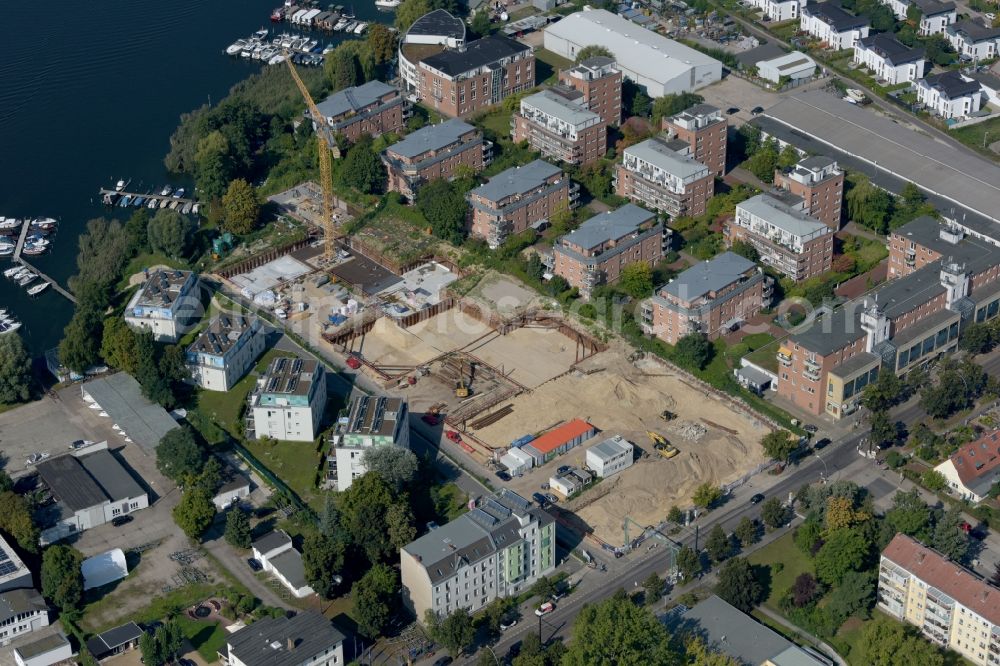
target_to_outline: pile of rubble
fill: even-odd
[[[682,438],[689,441],[696,441],[707,435],[708,429],[703,425],[687,421],[679,424],[675,428],[675,432]]]

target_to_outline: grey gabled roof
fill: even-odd
[[[166,433],[179,426],[163,407],[149,401],[142,393],[139,383],[127,373],[120,372],[113,375],[92,380],[83,385],[83,390],[95,400],[128,437],[149,451],[153,451]]]
[[[698,263],[679,274],[672,282],[663,287],[662,291],[689,302],[696,300],[711,292],[720,290],[738,279],[744,273],[754,267],[754,263],[739,255],[728,251],[718,255],[710,260]]]
[[[491,35],[467,44],[464,50],[446,50],[423,59],[424,64],[449,76],[457,76],[466,72],[501,60],[530,49],[531,47],[516,41],[500,35]]]
[[[820,18],[838,32],[842,32],[850,29],[859,28],[869,24],[868,18],[864,16],[856,16],[848,12],[833,2],[822,2],[803,6],[802,11],[816,17]]]
[[[681,154],[671,148],[659,138],[654,137],[629,147],[625,149],[625,152],[652,164],[670,174],[682,179],[694,176],[707,171],[706,167],[692,158]]]
[[[273,530],[260,537],[252,542],[252,548],[263,554],[265,554],[277,548],[291,543],[291,539],[288,534],[281,530]]]
[[[307,582],[304,571],[304,566],[301,554],[293,548],[291,548],[271,558],[269,562],[293,588],[298,589],[306,586]]]
[[[512,167],[494,176],[486,183],[474,189],[471,193],[490,201],[496,202],[513,195],[528,193],[543,185],[546,180],[562,172],[560,168],[542,160],[537,159],[525,165]]]
[[[314,611],[302,611],[292,617],[268,617],[261,619],[229,636],[227,642],[227,652],[247,666],[294,666],[307,662],[312,657],[336,648],[346,638],[323,615]]]
[[[859,43],[865,48],[874,52],[891,64],[898,65],[922,59],[924,55],[924,49],[908,47],[893,37],[879,33],[860,39]]]
[[[966,81],[959,72],[953,70],[949,70],[943,73],[926,76],[919,84],[939,90],[941,94],[950,99],[954,99],[979,92],[981,87],[979,82],[975,80],[970,81]]]
[[[612,240],[621,238],[638,230],[641,225],[655,219],[655,214],[648,211],[634,204],[628,203],[615,210],[597,214],[584,222],[575,230],[564,236],[559,240],[586,249],[590,249]]]
[[[946,30],[951,34],[963,33],[971,42],[978,42],[993,39],[1000,37],[1000,28],[995,28],[991,26],[987,26],[980,22],[972,19],[967,19],[948,26]]]
[[[142,635],[143,631],[138,625],[133,622],[132,622],[113,628],[92,638],[87,641],[88,650],[96,657],[102,656],[120,646],[132,641],[138,640]]]
[[[0,594],[0,625],[22,613],[32,613],[48,609],[40,593],[32,588],[10,590]]]
[[[955,3],[950,1],[944,2],[937,0],[913,0],[913,4],[919,8],[924,17],[932,16],[943,13],[955,11],[956,7]]]
[[[351,111],[358,111],[371,105],[387,94],[399,91],[395,87],[378,80],[372,80],[360,86],[346,88],[331,95],[317,105],[320,112],[327,117],[336,117]]]
[[[409,134],[405,138],[389,147],[387,151],[411,159],[429,151],[439,150],[459,140],[460,137],[471,131],[475,130],[474,126],[457,119],[451,119],[442,123],[429,125]]]

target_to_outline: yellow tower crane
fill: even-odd
[[[323,215],[322,225],[324,233],[324,260],[331,260],[334,255],[334,243],[336,232],[334,221],[334,195],[332,187],[332,156],[340,157],[339,150],[335,142],[332,130],[328,126],[325,118],[319,110],[293,64],[290,52],[285,51],[285,60],[294,81],[306,103],[312,119],[316,126],[316,133],[322,195]]]

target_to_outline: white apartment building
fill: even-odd
[[[262,618],[227,636],[226,645],[217,653],[223,666],[345,666],[343,643],[346,637],[321,614],[315,611],[300,611],[290,617],[286,616]]]
[[[855,16],[830,2],[821,2],[802,6],[800,12],[800,29],[816,38],[832,50],[842,50],[854,47],[858,40],[869,35],[869,20],[862,16]]]
[[[634,445],[620,435],[616,435],[594,445],[586,451],[585,461],[588,468],[594,472],[599,478],[607,478],[633,465]]]
[[[603,156],[607,148],[606,124],[600,115],[588,109],[582,94],[574,91],[575,95],[564,95],[550,89],[526,97],[521,100],[519,113],[514,119],[512,135],[515,142],[525,140],[545,157],[574,164],[582,164]]]
[[[937,645],[951,649],[978,666],[995,666],[1000,652],[1000,591],[974,573],[910,537],[900,533],[896,535],[882,553],[879,571],[877,598],[878,608],[900,621],[916,626],[926,638]]]
[[[410,437],[409,414],[406,401],[401,398],[363,395],[354,398],[351,403],[346,422],[339,427],[331,439],[332,448],[327,458],[327,480],[339,491],[346,491],[354,481],[368,471],[363,462],[364,452],[374,447],[387,446],[396,446],[409,449]]]
[[[951,45],[958,53],[962,59],[976,62],[1000,56],[1000,28],[994,28],[983,24],[978,21],[969,19],[948,26],[945,32],[945,36]]]
[[[932,75],[918,81],[916,87],[917,101],[929,110],[944,119],[962,119],[980,110],[983,94],[979,82],[965,77],[957,71],[950,70],[943,73]]]
[[[196,274],[190,271],[160,269],[151,272],[147,271],[146,280],[128,303],[124,315],[126,323],[137,329],[146,329],[152,332],[155,340],[163,342],[175,342],[191,329],[203,312],[196,291],[198,282]]]
[[[798,19],[800,15],[801,8],[807,4],[808,0],[752,0],[751,4],[755,7],[761,9],[767,20],[777,22]]]
[[[875,78],[884,81],[890,85],[915,81],[924,77],[926,62],[923,49],[907,47],[896,39],[880,33],[859,40],[854,48],[854,63],[865,66]]]
[[[228,391],[244,376],[264,350],[265,337],[258,317],[229,314],[221,314],[214,318],[186,352],[187,365],[194,383],[207,390]]]
[[[741,240],[749,243],[758,250],[761,262],[798,281],[817,276],[830,269],[833,251],[833,230],[822,222],[805,214],[799,209],[766,194],[761,194],[746,200],[737,205],[733,221],[727,225],[726,234],[729,243]]]
[[[555,549],[556,527],[552,517],[509,489],[503,488],[493,495],[484,497],[476,508],[445,525],[432,530],[400,550],[403,603],[423,623],[427,609],[443,616],[461,608],[474,612],[494,599],[518,594],[529,588],[537,579],[554,571],[556,563]]]
[[[256,438],[267,437],[280,440],[299,441],[312,441],[317,436],[327,399],[326,379],[324,369],[318,361],[296,358],[280,357],[273,360],[264,374],[258,381],[257,387],[250,399],[253,428]]]
[[[5,646],[20,637],[49,625],[49,619],[48,608],[38,591],[29,588],[12,590],[0,594],[0,646]]]
[[[684,154],[659,138],[652,138],[624,149],[622,160],[616,167],[614,182],[616,193],[651,209],[667,213],[673,216],[687,215],[696,216],[704,213],[707,201],[714,193],[714,178],[709,168]],[[683,151],[687,152],[687,146],[682,146]]]
[[[957,17],[956,5],[949,0],[944,2],[937,0],[881,0],[881,3],[891,9],[895,17],[901,21],[907,19],[910,6],[914,6],[919,10],[921,17],[919,28],[919,34],[925,36],[944,32],[948,25],[954,24]]]

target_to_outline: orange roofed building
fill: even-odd
[[[977,503],[986,499],[992,486],[1000,479],[1000,431],[993,431],[974,441],[962,446],[946,460],[934,469],[944,476],[951,491],[964,499]]]
[[[586,441],[597,434],[597,429],[586,421],[579,419],[574,419],[545,433],[522,447],[522,451],[526,452],[534,458],[535,466],[539,466],[557,456]]]

